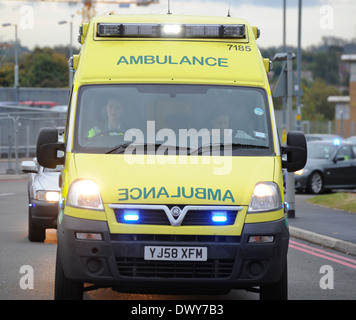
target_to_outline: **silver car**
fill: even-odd
[[[23,161],[21,165],[21,170],[26,173],[29,173],[28,188],[28,197],[29,201],[28,210],[28,237],[30,241],[39,242],[44,242],[46,235],[46,229],[51,228],[57,228],[58,204],[60,196],[59,178],[61,170],[61,166],[53,169],[44,168],[38,164],[35,157],[32,161]]]

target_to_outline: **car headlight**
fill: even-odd
[[[309,170],[309,169],[304,168],[300,170],[294,172],[295,175],[300,176],[307,173]]]
[[[103,202],[102,201],[97,184],[94,181],[86,179],[81,179],[73,182],[70,187],[68,193],[66,201],[66,205],[74,207],[78,207],[87,209],[100,210],[104,210]]]
[[[36,192],[36,200],[51,202],[58,202],[60,197],[60,193],[57,191],[51,191],[39,190],[37,191]]]
[[[248,209],[248,213],[257,213],[269,211],[273,211],[278,210],[283,208],[281,194],[278,185],[273,182],[260,182],[255,186],[250,202]]]

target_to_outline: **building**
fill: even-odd
[[[350,63],[350,73],[349,92],[349,96],[332,96],[328,98],[328,102],[333,102],[336,104],[335,113],[335,133],[341,135],[339,136],[348,137],[356,134],[356,74],[356,54],[345,54],[340,57],[342,61]]]

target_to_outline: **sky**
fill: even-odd
[[[36,46],[42,47],[60,45],[68,45],[70,41],[70,24],[58,24],[60,20],[73,21],[73,45],[79,48],[80,46],[77,42],[79,25],[83,22],[80,12],[82,4],[71,5],[67,3],[52,2],[20,1],[15,0],[5,1],[0,1],[0,43],[13,41],[15,36],[14,27],[2,27],[3,23],[18,24],[18,37],[22,45],[32,49]],[[256,0],[252,1],[246,0],[170,0],[170,6],[172,14],[220,16],[226,16],[230,7],[230,16],[242,18],[259,27],[261,31],[261,36],[258,43],[261,48],[283,45],[283,0]],[[346,40],[356,39],[356,0],[303,0],[302,5],[302,23],[301,44],[303,48],[321,44],[324,36],[340,37]],[[132,5],[128,8],[123,8],[115,4],[96,4],[95,8],[97,16],[111,12],[118,14],[167,14],[168,0],[160,0],[158,4],[154,4],[144,7]],[[298,0],[286,0],[287,5],[286,16],[286,46],[298,46]]]

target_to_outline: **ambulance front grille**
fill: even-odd
[[[171,242],[175,242],[178,244],[189,242],[196,243],[208,243],[206,242],[215,243],[232,243],[230,244],[240,243],[242,237],[238,236],[200,235],[188,235],[166,234],[110,234],[111,240],[117,242],[151,242],[155,242],[159,245],[160,243]]]
[[[195,226],[206,226],[217,225],[212,220],[212,210],[220,210],[220,208],[226,209],[226,221],[222,225],[232,225],[234,224],[239,210],[242,210],[242,207],[238,207],[204,206],[177,206],[169,205],[171,206],[157,205],[156,206],[150,205],[145,206],[123,205],[110,205],[114,210],[117,222],[121,223],[125,223],[145,225],[168,225]],[[132,208],[139,208],[139,219],[136,221],[125,221],[125,212]],[[182,213],[182,217],[175,217],[171,214],[174,207],[179,209]],[[185,208],[187,208],[186,212],[184,212]]]
[[[234,260],[228,259],[220,259],[208,260],[203,262],[163,261],[149,261],[139,258],[117,258],[116,261],[120,275],[125,277],[162,278],[178,279],[195,278],[199,279],[224,278],[228,278],[232,272],[234,264]]]

